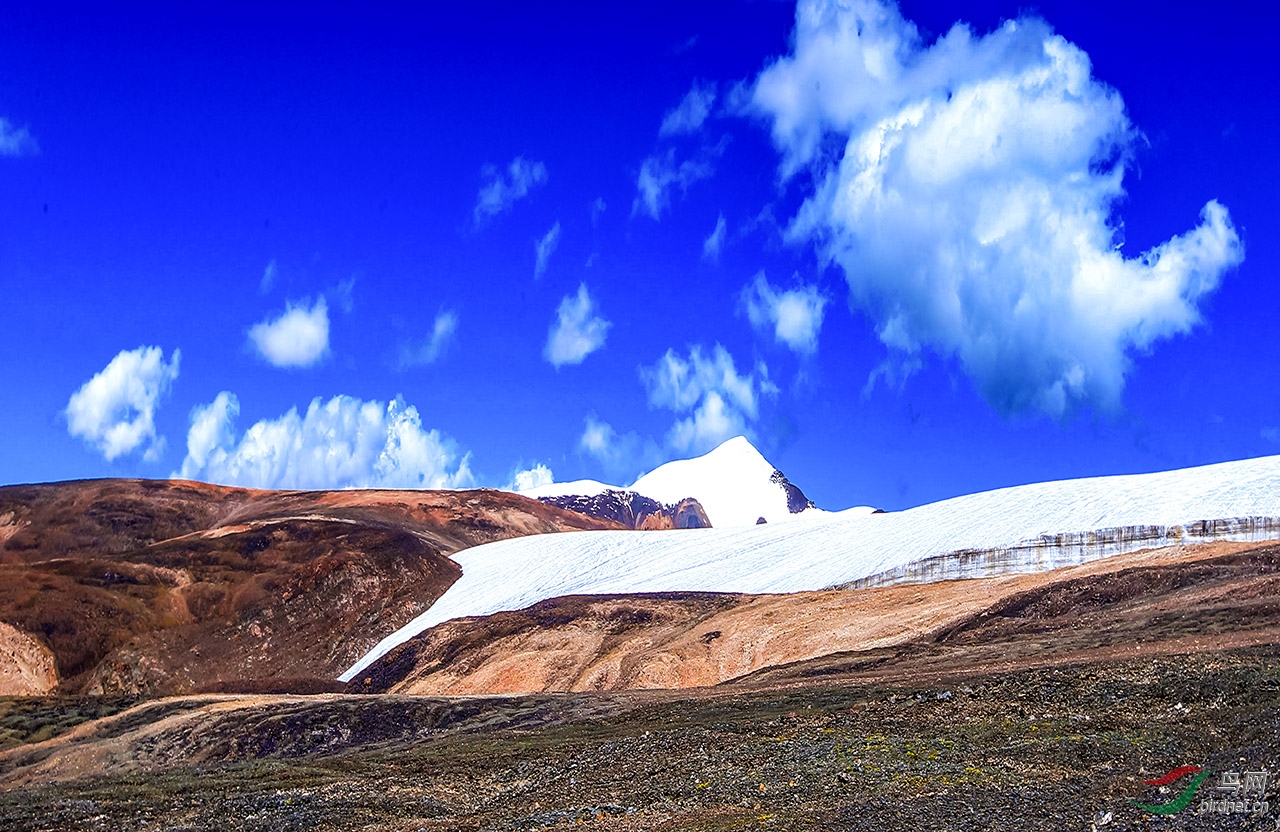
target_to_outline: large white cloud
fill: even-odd
[[[686,359],[670,349],[652,366],[641,368],[640,374],[647,391],[650,405],[671,410],[680,417],[668,432],[666,440],[669,447],[681,452],[700,453],[711,449],[725,440],[741,434],[754,435],[753,424],[758,417],[761,398],[777,396],[778,388],[769,380],[767,368],[762,362],[745,375],[739,373],[732,356],[718,343],[708,357],[698,345],[691,348]]]
[[[166,362],[161,347],[143,347],[118,353],[103,370],[95,375],[72,394],[65,411],[69,433],[90,443],[110,461],[145,446],[144,458],[151,462],[157,459],[163,450],[165,440],[155,432],[154,413],[179,373],[180,350],[174,349],[170,361]]]
[[[742,292],[741,301],[749,320],[757,330],[772,334],[777,341],[785,344],[797,353],[807,355],[815,352],[827,301],[816,286],[801,286],[785,290],[777,289],[768,282],[762,271]]]
[[[253,326],[249,332],[249,339],[260,354],[271,364],[278,367],[300,367],[312,365],[321,359],[328,351],[330,326],[326,301],[320,296],[312,307],[288,305],[285,312],[275,319],[267,319]]]
[[[481,171],[485,182],[478,193],[473,213],[475,223],[478,227],[485,220],[506,211],[516,202],[526,197],[534,187],[545,182],[547,178],[547,170],[544,163],[517,156],[508,165],[505,172],[488,165]]]
[[[604,346],[611,323],[598,314],[598,308],[589,295],[586,284],[581,283],[576,294],[565,296],[559,305],[556,319],[550,327],[544,353],[546,360],[558,368],[565,364],[580,364],[588,355]]]
[[[6,118],[0,117],[0,156],[18,156],[35,154],[39,152],[39,145],[26,127],[17,127]]]
[[[175,477],[257,488],[312,489],[360,487],[405,488],[458,488],[474,484],[467,455],[461,456],[454,442],[435,430],[424,430],[418,410],[399,397],[385,404],[339,395],[325,402],[316,397],[301,416],[294,407],[278,418],[259,421],[246,430],[237,441],[234,423],[240,409],[236,395],[223,391],[212,402],[193,410],[188,438],[188,453]]]
[[[416,366],[425,366],[433,363],[440,358],[448,347],[455,339],[459,321],[458,315],[453,310],[441,310],[434,319],[432,330],[423,340],[403,343],[400,350],[400,369]]]
[[[930,46],[891,3],[855,0],[841,3],[800,2],[792,53],[763,70],[752,89],[754,107],[771,120],[784,178],[808,167],[817,185],[789,228],[792,240],[813,240],[846,274],[852,305],[870,316],[897,372],[909,371],[927,350],[958,361],[989,403],[1005,414],[1034,409],[1059,416],[1083,405],[1117,408],[1132,355],[1199,322],[1198,304],[1243,257],[1243,248],[1225,207],[1208,201],[1196,227],[1133,258],[1123,255],[1114,207],[1123,194],[1122,179],[1140,135],[1129,122],[1119,93],[1092,77],[1088,56],[1034,17],[1011,21],[982,37],[960,23]]]

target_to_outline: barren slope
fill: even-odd
[[[903,642],[772,667],[721,686],[661,690],[448,697],[397,696],[194,696],[103,708],[80,701],[0,702],[0,722],[20,738],[0,755],[0,827],[21,832],[123,828],[286,830],[506,830],[568,827],[596,830],[723,830],[748,828],[870,830],[1271,829],[1275,817],[1204,817],[1194,805],[1172,817],[1156,817],[1133,802],[1162,803],[1175,795],[1142,782],[1186,763],[1221,772],[1280,768],[1280,636],[1276,606],[1280,545],[1144,553],[1111,570],[1101,562],[1014,587],[959,620],[938,608],[989,582],[960,582],[864,594],[915,617],[901,629],[929,629]],[[611,637],[638,643],[642,633],[691,631],[768,599],[686,594],[672,598],[570,599],[521,614],[555,630],[590,616],[619,628]],[[495,615],[449,663],[454,667],[501,628]]]
[[[170,693],[204,690],[314,690],[332,686],[331,679],[388,632],[423,611],[456,580],[461,570],[448,556],[462,548],[524,534],[617,526],[502,492],[343,491],[339,492],[266,492],[186,482],[107,480],[0,488],[0,626],[0,661],[0,694],[80,691]]]

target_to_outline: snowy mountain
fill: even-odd
[[[777,593],[879,583],[942,580],[1044,570],[1144,548],[1213,539],[1256,540],[1280,538],[1280,455],[1160,473],[1045,482],[964,496],[895,513],[867,514],[864,509],[825,514],[816,522],[672,531],[621,531],[542,535],[483,545],[454,555],[464,574],[429,610],[384,640],[341,677],[345,682],[392,647],[445,620],[517,609],[560,595],[673,591]],[[669,487],[662,468],[655,479],[646,487]],[[724,506],[709,494],[707,508]],[[730,448],[738,460],[748,456]]]
[[[686,498],[696,499],[703,507],[714,528],[755,525],[762,516],[768,523],[788,521],[803,513],[810,518],[822,513],[744,437],[738,436],[725,442],[707,454],[696,458],[669,462],[644,475],[627,487],[610,486],[593,480],[583,480],[567,483],[553,483],[519,493],[534,498],[597,495],[607,490],[633,492],[667,505],[674,505]]]

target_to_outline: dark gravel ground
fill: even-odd
[[[1265,797],[1275,808],[1260,816],[1197,814],[1200,798],[1214,793],[1223,771],[1280,770],[1280,647],[1055,667],[951,680],[946,684],[832,682],[782,689],[735,687],[649,694],[573,695],[450,700],[371,696],[256,701],[241,709],[209,710],[178,734],[147,734],[131,719],[137,765],[70,782],[26,784],[0,793],[0,829],[15,832],[78,830],[440,830],[641,829],[1008,830],[1276,830],[1280,799],[1270,776]],[[1189,807],[1168,817],[1138,809],[1130,799],[1159,804],[1171,800],[1190,778],[1161,789],[1141,783],[1186,763],[1214,770]]]

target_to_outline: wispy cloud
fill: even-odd
[[[670,204],[670,190],[678,187],[683,194],[693,184],[714,175],[716,161],[722,153],[726,143],[722,142],[714,147],[703,148],[692,157],[678,162],[675,149],[670,147],[665,153],[652,155],[644,160],[637,177],[637,195],[633,203],[632,214],[644,213],[657,221]]]
[[[545,272],[551,257],[558,245],[561,234],[561,226],[558,220],[544,235],[535,242],[535,260],[534,275],[535,279],[540,278]]]
[[[689,90],[677,106],[665,114],[659,129],[659,137],[665,138],[673,135],[697,132],[711,113],[716,97],[716,86],[713,82],[695,81]]]
[[[533,188],[544,183],[547,178],[547,169],[543,162],[529,161],[518,155],[508,165],[505,172],[488,165],[482,171],[482,176],[485,181],[478,194],[473,213],[475,225],[479,226],[486,220],[507,210],[516,202],[526,197]]]
[[[680,417],[667,434],[667,444],[677,451],[698,453],[709,450],[729,438],[742,434],[753,435],[753,425],[758,417],[761,399],[777,396],[778,388],[769,380],[767,368],[762,362],[746,374],[739,374],[732,356],[718,343],[708,356],[697,346],[692,347],[686,359],[670,349],[652,366],[641,368],[640,374],[647,391],[650,405],[671,410]]]
[[[703,259],[714,262],[718,261],[724,243],[727,235],[727,227],[724,214],[720,213],[714,228],[710,235],[705,240],[703,246]]]
[[[156,409],[178,376],[180,351],[175,348],[170,361],[166,362],[161,347],[143,347],[118,353],[103,370],[95,375],[72,394],[65,411],[69,433],[93,445],[109,462],[145,446],[144,459],[151,461],[158,459],[164,448],[164,438],[157,435],[154,419]]]
[[[411,367],[428,365],[437,361],[454,341],[459,322],[457,314],[451,310],[441,310],[435,318],[431,332],[422,340],[401,344],[399,368],[404,369]]]
[[[6,118],[0,117],[0,156],[9,156],[14,157],[28,155],[33,155],[39,153],[39,145],[26,127],[19,127],[15,125]]]
[[[267,319],[253,326],[249,332],[249,338],[260,355],[275,367],[300,367],[309,366],[320,360],[328,352],[330,328],[327,305],[324,298],[320,296],[312,307],[288,305],[285,312],[275,319]]]
[[[632,431],[622,434],[592,412],[584,421],[584,429],[579,439],[578,450],[598,461],[611,481],[626,485],[642,473],[669,459],[657,443]]]
[[[461,455],[454,442],[435,430],[424,430],[418,410],[398,397],[386,404],[340,395],[324,401],[316,397],[301,416],[294,407],[278,418],[259,421],[237,438],[235,423],[240,411],[237,396],[224,390],[210,404],[196,408],[192,414],[187,455],[175,477],[250,487],[297,489],[346,488],[458,488],[473,484],[468,455]]]
[[[602,197],[598,197],[590,204],[590,210],[591,220],[593,227],[598,225],[599,219],[603,216],[607,209],[607,205],[605,201]]]
[[[590,297],[586,284],[581,283],[576,295],[566,295],[558,306],[556,319],[550,328],[544,351],[545,359],[557,368],[567,364],[580,364],[588,355],[604,346],[611,323],[598,314],[598,309]]]
[[[777,341],[786,345],[798,354],[809,355],[816,351],[819,332],[822,326],[827,300],[815,286],[801,286],[785,290],[777,289],[767,281],[764,272],[760,272],[743,290],[740,296],[741,304],[751,324],[760,332],[772,334]]]
[[[265,267],[260,282],[260,294],[268,294],[274,287],[278,277],[278,267],[276,259],[272,259]]]
[[[788,229],[791,240],[810,240],[845,272],[853,305],[873,318],[880,340],[904,368],[916,364],[927,351],[957,359],[989,404],[1006,415],[1033,409],[1060,417],[1085,406],[1117,409],[1133,354],[1194,327],[1200,319],[1198,305],[1245,254],[1226,207],[1209,200],[1196,227],[1131,258],[1123,254],[1113,208],[1123,193],[1122,180],[1140,135],[1128,119],[1120,93],[1092,77],[1089,56],[1033,16],[1011,21],[982,37],[960,23],[930,46],[893,3],[861,0],[840,4],[805,0],[797,9],[793,52],[762,71],[752,88],[754,108],[770,120],[783,177],[813,170],[816,187]],[[820,159],[822,148],[838,148],[835,161]]]

